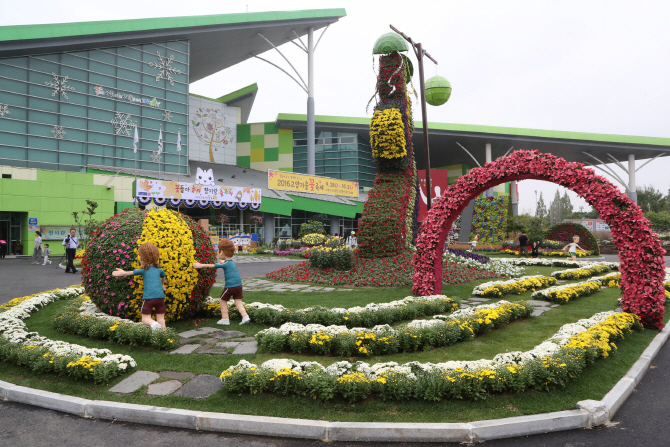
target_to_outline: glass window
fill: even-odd
[[[34,97],[29,97],[28,107],[32,109],[42,110],[54,112],[58,112],[58,102]]]
[[[17,160],[26,160],[27,158],[26,149],[24,148],[4,146],[0,146],[0,150],[2,151],[2,158]]]
[[[28,68],[28,57],[20,57],[18,58],[10,58],[4,59],[3,58],[2,63],[18,67]]]
[[[20,146],[26,146],[25,123],[20,123],[23,131],[22,133],[10,133],[0,132],[0,141],[3,146],[0,146],[0,152],[4,155],[0,155],[1,158],[6,158],[5,154],[4,156],[5,146],[3,145]],[[7,120],[0,120],[0,130],[11,130],[4,128],[9,127],[3,121]],[[16,130],[12,131],[16,132]]]
[[[75,53],[70,54],[66,53],[61,55],[61,63],[68,66],[83,69],[85,70],[88,69],[88,60],[84,57]]]
[[[27,81],[28,79],[28,72],[26,69],[12,66],[5,63],[1,63],[0,66],[0,74],[4,77],[20,80]]]
[[[26,94],[28,91],[28,84],[25,82],[10,79],[0,78],[0,90],[4,90],[6,91]],[[0,73],[5,68],[4,66],[0,68]],[[4,100],[4,93],[2,99]]]

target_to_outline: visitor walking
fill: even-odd
[[[6,254],[8,245],[6,241],[4,240],[0,240],[0,259],[4,259]]]
[[[77,273],[77,270],[74,265],[74,260],[79,243],[78,239],[75,234],[76,234],[76,230],[73,228],[71,228],[70,233],[64,240],[62,244],[66,250],[67,261],[65,273]]]
[[[166,329],[164,314],[166,310],[165,301],[165,293],[166,287],[165,283],[166,273],[160,268],[159,259],[159,250],[157,246],[150,242],[146,242],[141,245],[138,251],[140,264],[143,268],[128,271],[118,268],[111,274],[116,277],[138,275],[143,276],[143,293],[141,310],[142,318],[142,323],[148,326],[153,330]],[[155,310],[157,320],[153,320],[151,312]]]
[[[523,253],[527,258],[528,256],[528,238],[526,235],[525,231],[521,230],[521,234],[519,237],[519,255],[520,257]]]
[[[563,248],[564,252],[567,249],[569,252],[570,256],[569,260],[576,261],[577,259],[577,254],[576,252],[577,248],[582,249],[580,250],[585,251],[583,248],[578,245],[579,240],[579,236],[574,235],[576,236],[573,236],[573,242],[567,245]]]
[[[357,239],[353,230],[348,238],[347,237],[346,243],[347,247],[353,250],[353,249],[357,247]]]
[[[40,264],[39,260],[42,256],[42,236],[40,231],[35,231],[35,242],[33,256],[33,260],[32,264]]]
[[[44,261],[42,265],[51,264],[52,262],[53,261],[49,260],[49,256],[51,255],[51,251],[49,248],[49,244],[44,244]]]
[[[242,281],[235,263],[232,259],[235,253],[235,246],[233,242],[227,239],[219,240],[219,249],[217,257],[223,263],[211,264],[203,264],[196,262],[192,266],[197,269],[206,268],[222,268],[224,272],[225,282],[225,287],[220,299],[220,307],[222,319],[217,322],[218,325],[230,325],[228,306],[228,302],[232,296],[235,306],[242,317],[241,325],[249,323],[250,319],[245,309],[242,301],[243,297],[243,288]]]

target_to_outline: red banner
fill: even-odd
[[[443,191],[447,189],[449,184],[448,179],[448,169],[431,169],[431,187],[432,191],[431,198],[434,203],[436,198],[441,196]],[[420,203],[418,221],[424,221],[427,214],[427,207],[426,170],[417,170],[418,174],[420,189]]]

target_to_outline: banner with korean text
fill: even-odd
[[[314,176],[289,172],[268,170],[268,188],[272,189],[288,191],[305,192],[321,194],[335,195],[358,198],[359,194],[358,182],[349,181],[324,177]]]

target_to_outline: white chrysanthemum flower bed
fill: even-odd
[[[512,258],[500,258],[499,261],[511,264],[517,266],[531,266],[564,267],[583,268],[587,268],[595,264],[602,264],[607,266],[612,269],[618,269],[619,263],[617,262],[611,262],[603,261],[597,262],[586,260],[578,261],[572,261],[565,259],[550,259],[528,258],[520,258],[516,259]]]
[[[364,373],[371,380],[390,372],[404,374],[412,378],[416,378],[412,371],[442,371],[446,372],[461,369],[467,370],[472,372],[483,369],[493,369],[503,366],[521,366],[530,361],[550,355],[560,350],[561,346],[565,345],[571,336],[585,331],[589,328],[604,321],[608,317],[617,313],[612,311],[598,313],[587,319],[582,319],[577,322],[564,325],[552,336],[532,349],[524,352],[518,351],[498,354],[491,360],[484,359],[473,361],[451,361],[440,363],[430,363],[410,362],[400,365],[395,362],[385,362],[371,365],[365,362],[357,362],[353,364],[347,361],[336,362],[326,367],[317,362],[300,362],[290,359],[272,359],[261,364],[260,368],[271,370],[276,372],[285,369],[306,372],[313,370],[324,371],[331,375],[339,377],[354,372]],[[228,369],[232,370],[259,368],[258,366],[245,360],[241,360],[238,364]]]
[[[484,264],[474,259],[461,256],[445,250],[444,259],[482,271],[487,271],[495,273],[499,275],[510,277],[517,277],[523,274],[524,270],[521,268],[505,262],[499,262],[502,260],[495,258],[490,258],[488,263]]]
[[[511,286],[517,283],[523,282],[525,280],[535,278],[543,278],[545,275],[531,275],[513,279],[504,281],[490,281],[479,285],[474,288],[472,294],[478,296],[482,294],[487,288],[493,287],[497,285],[506,286]]]
[[[71,356],[75,355],[81,357],[87,356],[97,359],[106,364],[115,363],[120,370],[125,370],[128,366],[135,367],[137,362],[131,357],[126,355],[114,354],[108,349],[97,349],[51,339],[41,336],[36,332],[28,332],[24,320],[32,313],[57,300],[76,297],[84,293],[84,289],[79,287],[73,287],[59,291],[40,294],[28,299],[5,311],[0,313],[0,335],[11,343],[48,349],[50,353],[57,357]]]
[[[531,296],[531,299],[549,300],[551,292],[560,291],[564,289],[576,288],[584,284],[589,283],[599,282],[598,278],[590,278],[581,282],[573,283],[568,283],[560,285],[554,286],[534,292]]]
[[[488,304],[484,304],[462,309],[460,309],[449,315],[435,315],[432,320],[414,320],[406,325],[409,327],[414,328],[422,328],[429,327],[441,324],[445,321],[466,319],[477,315],[477,311],[494,309],[502,306],[512,304],[511,302],[504,300],[497,301],[499,302]]]

